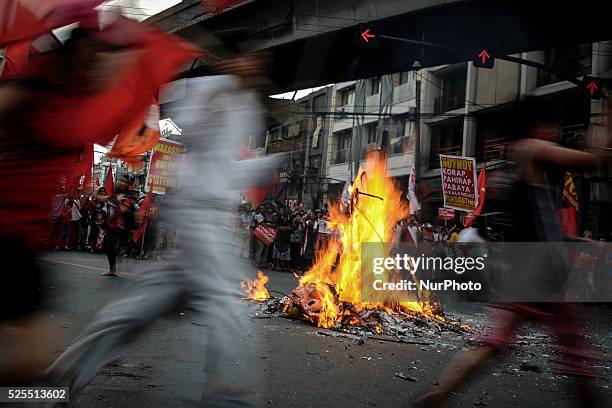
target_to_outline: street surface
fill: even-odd
[[[260,386],[252,391],[251,400],[257,407],[408,407],[413,399],[430,388],[445,365],[458,349],[467,345],[473,333],[462,337],[452,333],[443,333],[434,344],[426,345],[385,342],[370,339],[361,345],[353,339],[316,334],[324,332],[303,322],[279,318],[257,318],[256,323],[259,350],[252,360],[259,365]],[[201,383],[206,328],[200,324],[201,318],[191,310],[179,310],[155,323],[135,341],[125,347],[114,363],[104,368],[95,379],[71,405],[75,407],[197,407]],[[531,330],[518,340],[522,344],[494,367],[487,369],[479,379],[464,387],[450,406],[459,407],[484,406],[495,407],[574,407],[568,378],[555,374],[552,353],[546,345],[547,337]],[[54,295],[51,314],[57,321],[57,337],[65,344],[85,326],[99,309],[122,293],[137,277],[133,271],[154,261],[121,260],[119,278],[104,278],[99,275],[108,268],[105,256],[74,252],[45,252],[42,260],[51,280],[49,286]],[[610,389],[612,374],[609,347],[611,343],[610,310],[590,307],[585,318],[595,335],[587,341],[605,352],[598,363],[598,370],[603,376],[600,386],[608,401],[612,400]],[[449,313],[477,326],[484,320],[484,308],[478,304],[464,304]],[[266,271],[270,278],[269,289],[289,293],[297,281],[290,273]],[[404,373],[410,380],[398,378],[395,373]]]

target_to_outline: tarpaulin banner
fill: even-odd
[[[442,207],[438,209],[438,219],[441,220],[447,221],[448,220],[453,220],[455,217],[455,209],[451,208],[444,208]]]
[[[476,162],[474,158],[470,157],[458,156],[440,155],[442,186],[444,201],[444,207],[451,208],[462,211],[472,212],[478,206],[478,192],[476,187],[477,183]]]
[[[185,146],[181,143],[165,139],[160,139],[158,143],[153,149],[147,176],[146,186],[148,191],[152,189],[154,194],[165,194],[168,188],[177,188],[178,184],[178,168],[185,152]]]
[[[276,238],[277,231],[272,227],[268,227],[260,223],[253,231],[253,235],[260,240],[267,246],[272,244]]]

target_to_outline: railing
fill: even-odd
[[[409,138],[408,136],[404,136],[400,138],[398,138],[393,142],[389,144],[388,149],[388,154],[391,155],[396,154],[400,154],[404,153],[407,148],[407,146]]]
[[[483,161],[486,162],[494,160],[504,159],[509,143],[508,138],[497,138],[495,139],[489,139],[485,140],[484,144],[484,148]]]
[[[437,114],[446,112],[461,108],[465,106],[465,94],[460,95],[458,94],[451,95],[447,94],[434,98],[434,113]]]
[[[551,50],[551,54],[548,64],[552,67],[560,70],[566,74],[576,78],[590,74],[592,65],[592,53],[591,44],[568,50],[558,49]],[[564,78],[557,74],[541,70],[537,70],[537,87],[559,82],[564,81]]]
[[[453,146],[442,148],[435,152],[430,156],[429,167],[431,169],[435,169],[440,168],[440,162],[439,155],[461,155],[462,151],[462,145],[456,145],[458,146]]]

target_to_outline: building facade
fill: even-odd
[[[438,208],[443,206],[439,159],[440,154],[475,156],[479,169],[486,167],[490,175],[507,165],[506,154],[509,143],[515,136],[516,108],[524,97],[542,98],[557,108],[558,116],[556,123],[560,142],[567,147],[581,149],[587,146],[604,147],[610,131],[608,126],[610,104],[607,96],[600,100],[591,100],[582,89],[554,74],[528,66],[496,59],[494,69],[476,68],[469,62],[389,75],[386,79],[391,85],[391,90],[383,90],[385,78],[373,78],[330,85],[290,104],[282,121],[267,131],[265,153],[290,152],[291,157],[281,170],[286,185],[283,199],[304,201],[308,208],[319,208],[324,202],[337,199],[354,172],[355,140],[359,140],[359,156],[362,161],[367,151],[374,148],[386,148],[390,176],[395,178],[403,189],[407,189],[408,177],[415,164],[416,125],[420,127],[419,177],[418,188],[423,207],[421,217],[435,223]],[[608,79],[612,78],[612,41],[562,49],[528,52],[515,56],[546,65],[578,79],[588,75]],[[607,166],[595,172],[579,172],[574,175],[580,202],[580,229],[592,229],[597,236],[612,240],[612,209],[611,168]],[[420,87],[419,121],[415,121],[417,79]],[[360,111],[358,100],[364,97]]]

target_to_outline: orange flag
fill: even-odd
[[[121,132],[114,143],[108,156],[121,158],[130,167],[134,169],[140,168],[143,164],[142,155],[155,147],[159,140],[160,136],[159,122],[160,118],[160,108],[155,102],[147,108],[146,112],[135,117]]]

